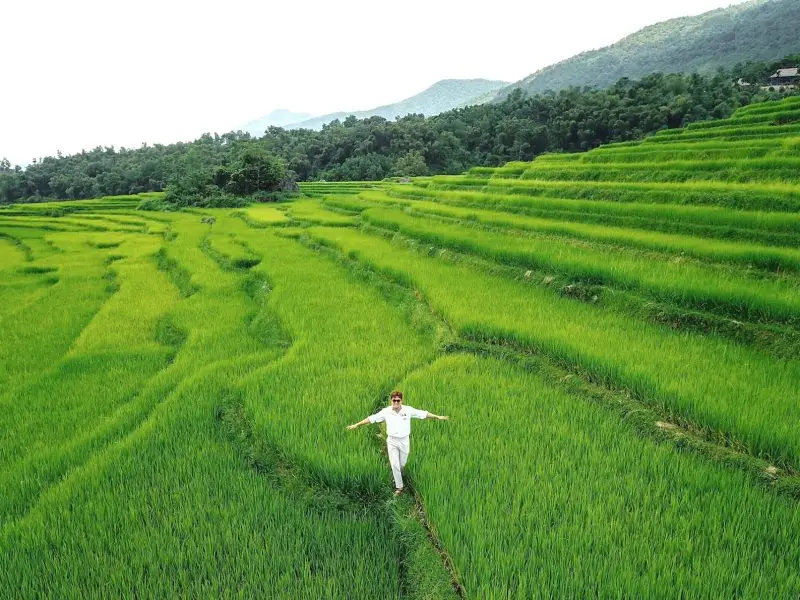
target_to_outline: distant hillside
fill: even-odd
[[[284,109],[277,109],[267,115],[248,123],[239,129],[256,136],[262,136],[265,130],[270,126],[284,127],[292,123],[305,120],[313,116],[309,113],[292,112]]]
[[[450,79],[440,81],[418,94],[399,102],[363,111],[333,113],[289,124],[285,127],[289,129],[300,128],[320,130],[322,125],[337,119],[342,120],[351,114],[360,119],[372,116],[379,116],[389,119],[413,113],[420,113],[430,117],[454,108],[488,102],[501,89],[509,83],[479,79],[461,80]]]
[[[772,60],[800,51],[800,0],[754,0],[749,2],[712,11],[697,16],[673,19],[647,27],[606,48],[582,53],[559,63],[549,66],[502,90],[495,99],[500,101],[513,90],[519,88],[530,94],[576,86],[607,87],[624,77],[638,78],[654,72],[708,72],[722,66],[730,67],[738,62]]]

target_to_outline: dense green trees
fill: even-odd
[[[246,198],[275,191],[285,183],[287,175],[283,160],[266,152],[262,145],[255,141],[250,142],[247,137],[240,139],[229,138],[221,145],[209,136],[203,136],[198,144],[190,148],[177,162],[177,168],[170,178],[163,202],[177,206],[202,206],[213,207],[242,205],[247,202]]]
[[[734,108],[772,96],[756,86],[744,88],[733,85],[739,74],[733,71],[721,71],[712,76],[653,74],[637,82],[625,78],[606,90],[571,89],[532,96],[517,92],[503,102],[453,110],[428,119],[418,115],[410,115],[393,122],[377,117],[361,120],[334,121],[320,132],[268,129],[262,139],[268,148],[285,159],[300,180],[313,179],[338,180],[377,179],[388,176],[459,172],[476,165],[498,165],[511,160],[528,160],[545,151],[582,151],[610,142],[636,139],[664,128],[676,128],[698,120],[729,116]]]
[[[242,132],[203,136],[194,142],[149,146],[133,149],[98,148],[70,156],[48,157],[23,169],[13,167],[6,161],[0,162],[0,203],[56,198],[67,199],[166,190],[173,203],[212,205],[229,198],[274,188],[281,179],[316,180],[378,180],[388,177],[460,172],[477,165],[496,166],[511,160],[528,160],[545,151],[584,151],[605,143],[637,139],[661,129],[681,127],[696,121],[729,116],[738,107],[778,95],[754,85],[741,87],[733,83],[740,77],[759,83],[767,77],[776,63],[746,63],[711,75],[652,74],[638,81],[622,79],[608,89],[598,90],[573,88],[528,97],[518,90],[502,102],[452,110],[430,118],[411,114],[392,122],[380,117],[334,121],[318,132],[269,127],[259,139]]]

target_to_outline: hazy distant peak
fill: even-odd
[[[307,119],[313,116],[311,113],[295,112],[285,109],[280,108],[274,110],[268,114],[260,118],[250,122],[240,128],[241,130],[246,131],[256,136],[262,136],[265,130],[270,126],[284,127],[289,124]]]
[[[311,115],[282,124],[270,123],[289,129],[302,128],[319,130],[324,125],[336,119],[342,120],[351,114],[360,119],[372,116],[379,116],[391,120],[411,113],[432,116],[451,109],[472,104],[482,104],[492,99],[500,89],[508,85],[508,82],[479,79],[446,79],[438,81],[418,94],[396,103],[384,105],[363,111],[343,112],[330,113],[319,117],[307,118]],[[242,129],[260,136],[266,127],[257,132],[251,130],[249,124]],[[261,126],[263,119],[251,122]],[[269,116],[278,111],[273,111]]]

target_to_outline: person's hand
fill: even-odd
[[[439,416],[438,419],[441,420],[447,420],[450,418],[447,416]]]
[[[347,425],[346,428],[348,430],[352,430],[358,427],[358,424]]]

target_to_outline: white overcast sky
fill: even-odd
[[[224,133],[279,108],[321,114],[341,110],[358,110],[399,101],[444,78],[484,78],[516,81],[544,66],[586,50],[606,46],[650,23],[739,3],[735,0],[547,0],[526,0],[475,4],[456,0],[246,2],[238,0],[219,2],[156,0],[116,1],[110,0],[4,0],[0,15],[0,155],[19,165],[60,150],[66,154],[101,145],[137,147],[143,142],[162,143],[193,139],[206,131]]]

